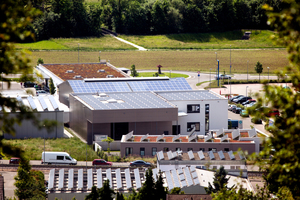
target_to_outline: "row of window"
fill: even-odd
[[[131,147],[126,147],[125,150],[125,156],[132,155],[133,153],[133,148]],[[145,156],[145,147],[140,147],[140,156]],[[157,152],[157,148],[156,147],[152,147],[152,156],[155,156]],[[217,148],[208,148],[208,152],[209,151],[217,152]],[[168,147],[164,147],[163,150],[165,152],[169,151],[169,148]],[[183,150],[179,147],[175,148],[175,151],[179,151]],[[199,148],[199,151],[203,151],[203,152],[207,149],[203,148]],[[230,151],[229,148],[224,148],[225,153],[226,152]],[[193,151],[193,148],[187,148],[187,151]]]
[[[187,106],[187,113],[200,113],[200,104],[190,104],[188,105]],[[205,104],[205,112],[206,114],[209,113],[209,104]]]

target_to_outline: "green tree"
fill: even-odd
[[[124,197],[122,193],[117,192],[115,200],[124,200]]]
[[[51,95],[55,94],[56,90],[56,89],[54,85],[53,80],[50,76],[49,86],[49,90]]]
[[[259,75],[259,83],[260,81],[260,75],[263,71],[263,68],[261,63],[259,62],[258,61],[255,67],[256,74],[257,72]]]
[[[102,142],[107,142],[108,144],[108,148],[107,149],[109,155],[110,153],[110,143],[114,142],[114,139],[113,139],[109,137],[107,137],[107,138],[102,140]]]
[[[155,185],[153,177],[153,173],[151,169],[148,169],[146,172],[146,176],[145,174],[146,179],[143,185],[138,194],[137,200],[151,200],[156,199],[155,196]]]
[[[39,58],[37,62],[37,65],[42,64],[44,64],[44,62],[42,58]]]
[[[163,187],[164,182],[163,181],[162,174],[163,173],[159,172],[159,176],[157,177],[157,181],[155,183],[155,199],[165,200],[166,198],[166,194],[168,194],[168,192],[164,186]]]
[[[109,180],[106,180],[105,182],[104,180],[103,187],[99,189],[99,196],[101,200],[113,200],[112,194],[113,195],[115,194],[114,189],[113,191],[110,187]]]
[[[98,200],[99,198],[99,193],[96,186],[92,186],[91,193],[88,194],[85,198],[85,200]]]
[[[16,186],[15,195],[20,199],[42,199],[46,197],[44,182],[44,175],[42,172],[36,171],[31,171],[31,165],[29,164],[29,160],[25,159],[21,159],[21,161],[15,179],[16,182],[13,184]]]
[[[182,192],[180,187],[174,187],[170,192],[170,194],[184,194],[184,192],[183,190]]]
[[[137,77],[138,76],[138,72],[136,70],[135,65],[132,65],[131,68],[131,76],[133,77]]]
[[[224,189],[230,189],[234,187],[228,188],[227,185],[229,178],[226,178],[226,177],[228,173],[224,168],[224,166],[221,166],[215,173],[213,182],[213,186],[209,181],[209,186],[206,188],[205,189],[206,193],[209,194],[218,192]]]

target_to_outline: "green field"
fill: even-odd
[[[183,74],[173,73],[169,71],[170,72],[166,72],[158,75],[160,76],[158,77],[167,77],[174,78],[181,77],[186,78],[190,76]],[[153,77],[155,73],[156,72],[140,72],[138,76],[139,77]]]
[[[213,72],[217,66],[216,57],[216,51],[217,53],[217,57],[220,61],[220,72],[222,73],[225,71],[228,75],[230,67],[230,50],[218,50],[168,51],[105,51],[101,52],[101,59],[110,60],[110,63],[117,67],[124,67],[130,69],[131,65],[135,65],[137,70],[147,69],[150,70],[157,70],[157,65],[163,65],[162,72],[171,70],[196,71],[209,72],[211,68]],[[254,68],[258,60],[263,64],[264,72],[266,72],[268,66],[270,69],[270,73],[274,73],[277,70],[282,70],[288,65],[287,52],[285,49],[259,49],[257,50],[231,50],[232,73],[247,73],[247,65],[249,73],[255,73]],[[42,58],[45,63],[78,63],[78,52],[74,51],[37,51],[31,53],[30,57],[32,58],[32,63],[34,66],[39,58]],[[99,52],[90,52],[80,51],[79,56],[80,63],[94,63],[98,61]]]

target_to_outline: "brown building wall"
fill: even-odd
[[[140,155],[140,147],[145,148],[145,156],[152,156],[152,148],[157,148],[157,152],[160,151],[164,150],[164,148],[168,148],[170,150],[175,152],[176,148],[181,148],[181,150],[185,152],[189,150],[187,149],[192,147],[193,151],[199,151],[200,148],[205,148],[204,152],[205,151],[208,151],[209,148],[216,148],[217,150],[218,151],[223,150],[223,152],[225,148],[229,148],[229,150],[236,151],[240,148],[244,151],[248,151],[250,154],[254,152],[255,152],[255,143],[201,143],[191,142],[189,143],[173,142],[126,142],[121,142],[121,157],[125,156],[125,151],[127,147],[131,147],[132,149],[133,155]]]
[[[169,136],[171,133],[172,135],[172,121],[164,121],[160,122],[135,122],[129,123],[129,132],[134,131],[134,133],[137,133],[141,135],[149,134],[152,135],[157,135],[165,133],[166,135],[168,131]]]

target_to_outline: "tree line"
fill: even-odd
[[[188,33],[212,32],[236,30],[245,28],[250,29],[265,29],[269,28],[267,24],[267,17],[262,7],[266,3],[273,7],[275,11],[281,11],[282,0],[177,0],[100,0],[97,2],[86,2],[82,0],[23,0],[23,5],[29,4],[43,11],[41,15],[33,20],[33,24],[31,28],[38,40],[62,37],[80,37],[101,36],[101,26],[119,33],[126,34],[141,35]]]

